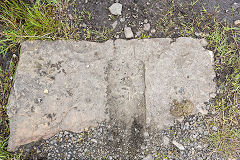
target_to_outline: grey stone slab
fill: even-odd
[[[144,62],[145,68],[145,84],[146,88],[145,92],[146,104],[146,125],[162,129],[172,125],[175,119],[182,119],[179,117],[175,117],[170,113],[170,109],[173,104],[173,101],[176,100],[180,102],[185,99],[193,103],[194,107],[193,113],[201,112],[203,114],[207,113],[204,102],[208,102],[211,93],[215,93],[215,84],[213,81],[215,74],[213,67],[214,64],[213,53],[203,48],[207,44],[205,40],[194,39],[185,37],[176,39],[176,42],[168,38],[164,39],[138,40],[132,40],[128,41],[122,40],[116,40],[114,43],[119,57],[133,57]]]
[[[96,45],[96,43],[86,42],[77,43],[72,41],[68,42],[64,41],[46,42],[34,41],[36,42],[24,42],[22,45],[22,51],[16,75],[15,83],[10,95],[9,102],[8,113],[10,120],[11,132],[9,142],[9,149],[14,151],[17,146],[31,142],[43,138],[47,138],[53,135],[60,130],[68,130],[76,132],[81,131],[90,126],[95,126],[100,122],[108,118],[105,107],[107,99],[106,91],[107,87],[105,68],[109,59],[114,55],[112,41]]]
[[[61,130],[67,130],[75,132],[80,132],[91,126],[93,127],[105,120],[123,124],[130,137],[125,140],[134,143],[138,143],[135,138],[142,139],[145,126],[152,128],[162,129],[172,124],[175,118],[171,113],[171,109],[174,101],[188,100],[194,106],[193,113],[201,112],[204,113],[204,102],[209,102],[210,94],[215,92],[215,84],[213,81],[215,74],[213,68],[213,53],[201,47],[206,45],[206,41],[189,38],[179,38],[174,41],[170,38],[165,39],[124,40],[108,41],[104,43],[64,41],[58,41],[50,42],[44,41],[24,42],[22,45],[22,52],[15,78],[15,83],[10,95],[8,109],[8,114],[10,118],[10,129],[9,150],[14,150],[21,145],[44,138],[50,137]],[[135,135],[136,126],[141,129]]]
[[[206,112],[204,108],[205,106],[204,102],[208,102],[210,97],[210,93],[215,92],[215,84],[213,81],[215,74],[213,67],[213,52],[206,50],[202,47],[201,41],[189,38],[178,38],[176,42],[172,42],[169,47],[170,48],[166,50],[160,55],[156,55],[150,56],[149,60],[145,62],[146,68],[146,72],[145,76],[146,80],[146,100],[147,112],[146,119],[148,125],[152,126],[156,126],[160,129],[168,126],[172,124],[175,117],[170,114],[169,108],[173,105],[173,101],[176,100],[180,102],[185,99],[192,102],[194,105],[194,113],[200,112],[204,114]]]

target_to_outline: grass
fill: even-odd
[[[0,107],[1,105],[0,112],[0,117],[1,115],[0,123],[0,159],[13,159],[11,158],[15,157],[15,159],[19,158],[19,155],[15,155],[14,153],[9,152],[6,150],[9,133],[10,132],[8,124],[9,121],[6,112],[7,106],[7,102],[12,85],[16,68],[17,60],[16,58],[13,58],[8,69],[4,71],[0,68],[0,91]]]
[[[239,52],[240,36],[240,29],[218,21],[214,17],[214,15],[210,13],[203,7],[200,12],[195,7],[199,0],[196,0],[186,6],[180,4],[176,4],[173,0],[165,0],[164,4],[166,5],[162,15],[157,23],[156,32],[161,33],[163,37],[176,38],[182,36],[207,39],[208,43],[207,49],[214,51],[216,78],[218,88],[217,95],[212,104],[210,109],[216,114],[207,116],[204,123],[207,123],[211,135],[205,140],[211,144],[215,152],[221,153],[224,157],[236,157],[236,153],[239,152],[240,130],[239,126],[240,112],[239,106],[240,94],[240,56]],[[0,21],[4,26],[0,31],[0,55],[5,56],[10,52],[14,53],[18,52],[20,43],[26,40],[45,40],[68,39],[96,41],[101,42],[113,37],[113,30],[107,28],[99,29],[94,29],[87,26],[82,28],[77,26],[80,22],[92,20],[92,12],[86,10],[80,11],[74,10],[74,14],[70,16],[66,14],[69,0],[37,0],[33,3],[27,4],[20,0],[16,1],[10,0],[4,0],[0,2],[1,9],[0,12]],[[8,119],[6,112],[7,102],[12,85],[18,60],[18,56],[12,58],[8,67],[4,70],[0,67],[0,117],[0,159],[16,159],[21,157],[6,150],[7,142],[9,134]],[[142,34],[138,39],[150,38],[151,34]],[[158,154],[159,159],[167,159],[167,155],[163,154]],[[213,126],[218,127],[217,131],[212,130]],[[110,15],[111,20],[116,17]]]
[[[239,53],[240,33],[240,28],[235,28],[226,24],[222,25],[216,21],[212,32],[206,37],[209,43],[209,47],[214,51],[215,55],[215,70],[218,76],[217,83],[219,88],[219,92],[216,98],[215,104],[212,105],[212,107],[216,112],[216,116],[212,119],[208,120],[209,128],[215,125],[219,127],[219,130],[216,132],[212,131],[212,133],[208,139],[215,149],[216,152],[219,152],[229,157],[233,157],[237,156],[236,153],[240,151],[239,145],[240,139],[240,130],[239,126],[240,112],[240,106],[239,108],[240,100],[240,57]]]
[[[37,0],[33,3],[27,4],[22,1],[3,0],[0,3],[1,8],[0,13],[0,22],[4,25],[0,32],[2,36],[0,40],[0,54],[4,57],[10,52],[17,53],[19,44],[25,40],[53,40],[59,37],[65,37],[72,32],[72,28],[69,25],[66,20],[66,16],[64,12],[67,6],[68,1],[44,0],[43,1]],[[14,153],[9,152],[6,150],[7,142],[9,134],[8,119],[6,112],[7,102],[13,82],[16,65],[18,61],[18,57],[16,56],[11,59],[8,67],[4,70],[0,68],[0,106],[1,106],[0,111],[1,120],[0,127],[1,131],[0,138],[0,159],[15,159],[20,157]]]
[[[5,26],[4,30],[1,34],[7,38],[0,41],[0,45],[8,41],[8,46],[2,49],[0,53],[4,55],[6,54],[8,50],[14,47],[19,43],[27,39],[31,40],[40,39],[54,39],[60,31],[64,30],[60,20],[54,20],[54,10],[56,10],[56,5],[52,2],[48,1],[42,2],[45,4],[41,4],[39,0],[38,0],[31,6],[27,4],[22,1],[14,1],[6,0],[0,3],[2,10],[0,16],[0,20]]]

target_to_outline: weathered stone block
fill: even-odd
[[[212,92],[215,92],[215,84],[213,81],[215,74],[213,68],[213,53],[201,47],[207,44],[203,40],[199,40],[190,38],[179,38],[174,41],[168,38],[166,39],[124,40],[108,41],[104,43],[64,41],[58,41],[50,42],[44,41],[24,42],[22,45],[22,51],[15,79],[15,83],[10,95],[8,109],[8,113],[10,120],[10,129],[9,150],[14,150],[19,146],[25,144],[44,138],[50,137],[61,130],[67,130],[75,132],[82,132],[86,127],[94,126],[103,121],[114,121],[123,123],[126,128],[130,141],[136,142],[136,135],[140,140],[145,127],[162,129],[172,124],[175,118],[169,110],[175,101],[180,102],[185,100],[194,106],[193,113],[200,112],[204,113],[204,102],[208,102]],[[134,126],[141,126],[137,134],[133,133],[135,129]]]

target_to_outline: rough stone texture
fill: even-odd
[[[146,64],[146,95],[147,117],[147,123],[150,125],[155,124],[159,128],[170,125],[173,121],[169,111],[169,106],[171,106],[174,99],[178,101],[182,101],[184,99],[191,101],[194,105],[195,113],[198,111],[204,114],[205,108],[204,102],[208,102],[210,97],[210,93],[215,91],[215,85],[213,81],[215,75],[213,67],[213,53],[204,49],[199,41],[200,40],[196,40],[188,38],[178,38],[175,42],[170,44],[169,48],[163,52],[159,52],[155,55],[149,58],[149,60]]]
[[[130,38],[134,38],[132,37],[134,36],[132,31],[130,27],[125,27],[124,30],[125,37],[128,39]]]
[[[122,9],[122,4],[118,3],[113,3],[115,4],[112,4],[109,8],[110,13],[114,15],[121,15]]]
[[[137,144],[142,142],[145,127],[161,129],[167,127],[173,123],[175,117],[170,114],[170,109],[173,100],[180,100],[186,99],[194,104],[194,113],[204,111],[204,102],[208,102],[212,92],[215,92],[215,84],[213,81],[215,74],[213,68],[213,57],[212,52],[205,50],[202,46],[207,44],[202,40],[197,40],[190,38],[178,38],[175,42],[170,39],[123,40],[109,41],[103,43],[63,41],[47,42],[38,41],[30,42],[24,42],[22,45],[22,53],[16,75],[16,80],[9,99],[8,114],[10,118],[10,129],[9,150],[14,150],[19,146],[42,138],[46,138],[50,137],[61,130],[67,130],[76,132],[80,132],[90,126],[96,126],[98,122],[107,121],[121,123],[127,131],[128,137],[126,140]],[[137,129],[138,133],[134,133]]]
[[[107,77],[108,85],[107,89],[108,99],[107,107],[110,113],[110,118],[119,121],[124,121],[129,129],[129,125],[133,123],[134,119],[140,119],[137,121],[141,121],[141,125],[145,123],[144,114],[145,116],[145,99],[144,95],[145,91],[144,72],[144,63],[141,61],[129,58],[128,60],[123,57],[123,59],[119,59],[108,62],[108,70]]]
[[[35,41],[37,42],[26,42],[22,44],[22,52],[18,67],[15,83],[10,95],[8,113],[10,118],[11,134],[9,142],[9,149],[14,150],[18,145],[25,144],[43,138],[47,138],[61,130],[81,131],[90,126],[95,126],[97,122],[102,121],[108,118],[105,113],[105,107],[107,100],[106,94],[107,88],[105,69],[107,63],[113,56],[113,42],[109,41],[105,43],[96,45],[96,43],[86,42],[69,42],[65,41],[47,42]],[[48,89],[48,94],[44,94],[44,89]]]

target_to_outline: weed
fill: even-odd
[[[167,155],[162,153],[158,153],[157,156],[158,156],[157,160],[167,160],[168,159]]]
[[[141,36],[138,37],[139,41],[141,39],[147,39],[151,38],[151,34],[143,34],[142,32]]]

